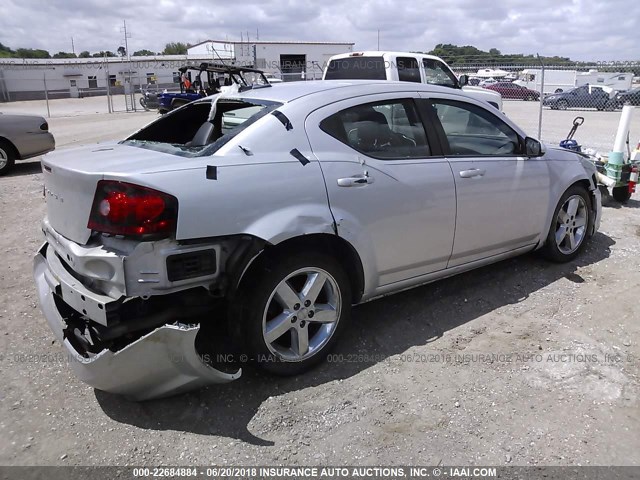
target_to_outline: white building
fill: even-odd
[[[246,66],[254,66],[285,80],[320,79],[325,65],[329,58],[334,55],[353,51],[354,43],[344,42],[263,41],[240,42],[230,41],[208,40],[192,46],[187,50],[189,55],[204,55],[213,61],[227,61]]]
[[[45,89],[49,98],[57,98],[105,95],[108,87],[111,94],[129,93],[133,87],[138,92],[141,86],[152,85],[158,88],[175,88],[179,79],[178,68],[187,64],[198,65],[203,62],[210,61],[210,57],[206,55],[160,55],[156,56],[133,56],[130,61],[123,57],[55,59],[30,59],[0,58],[0,102],[7,101],[39,99],[45,98]]]

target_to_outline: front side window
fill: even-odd
[[[426,76],[426,83],[450,87],[457,87],[457,79],[451,70],[442,62],[434,59],[424,59],[423,64]]]
[[[430,150],[428,145],[424,128],[412,99],[395,100],[363,104],[343,110],[327,118],[320,123],[320,128],[325,132],[354,149],[371,157],[382,159],[393,159],[422,158],[430,156]]]
[[[462,102],[443,100],[434,100],[433,104],[449,144],[450,156],[501,156],[516,155],[521,153],[521,144],[519,135],[503,121],[488,111],[475,105]]]

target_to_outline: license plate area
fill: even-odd
[[[122,301],[91,291],[86,287],[68,271],[63,263],[51,246],[46,246],[45,254],[51,275],[47,280],[54,292],[69,306],[77,312],[102,325],[108,326],[111,314],[115,312]]]

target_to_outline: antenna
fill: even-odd
[[[121,32],[124,34],[124,38],[126,54],[128,59],[130,59],[130,54],[128,46],[128,38],[131,38],[131,34],[127,32],[126,20],[123,20],[123,28],[121,28]]]

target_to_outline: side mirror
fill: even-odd
[[[545,149],[542,143],[535,139],[531,137],[525,137],[525,152],[526,156],[531,157],[539,157],[545,155]]]
[[[459,86],[462,87],[468,84],[469,82],[469,76],[466,74],[462,74],[464,75],[460,75],[460,76],[458,79]]]

